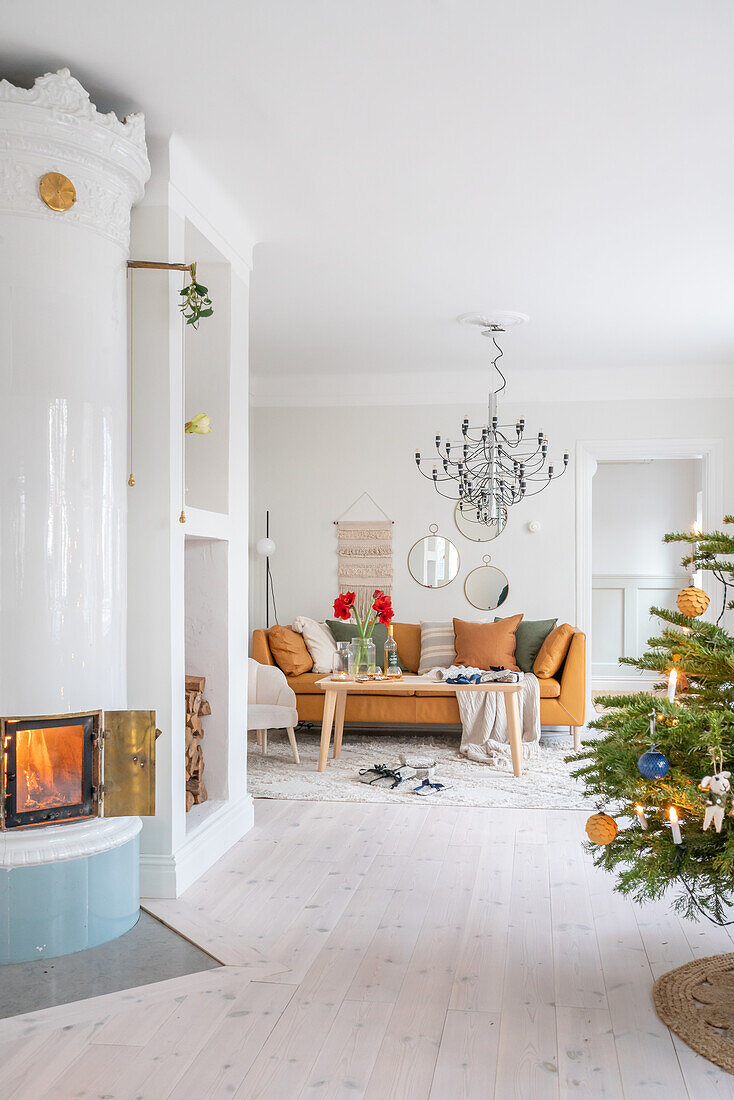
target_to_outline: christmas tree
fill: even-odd
[[[703,621],[696,616],[707,609],[708,596],[692,584],[678,596],[679,611],[650,608],[663,625],[641,658],[622,658],[623,663],[662,674],[651,692],[601,697],[602,714],[589,724],[599,735],[568,759],[577,766],[571,773],[582,780],[600,808],[622,821],[599,815],[591,819],[587,832],[596,840],[595,863],[618,875],[617,889],[640,902],[662,896],[672,886],[674,908],[692,918],[701,912],[718,922],[725,922],[734,894],[734,820],[727,771],[734,773],[734,637],[721,626],[725,610],[734,608],[734,601],[728,601],[728,587],[734,584],[734,562],[721,559],[734,553],[734,536],[720,532],[705,534],[684,532],[664,535],[664,541],[690,545],[682,563],[692,571],[707,570],[722,584],[723,592],[717,623]],[[734,524],[734,516],[726,516],[724,524]],[[658,692],[669,683],[668,696]]]

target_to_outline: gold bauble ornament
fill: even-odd
[[[70,179],[61,173],[49,172],[39,179],[39,194],[44,203],[51,209],[57,212],[65,212],[76,202],[76,191]]]
[[[605,846],[611,843],[617,835],[618,831],[618,827],[615,820],[609,815],[603,812],[599,812],[588,818],[585,828],[588,838],[595,844]]]
[[[678,609],[682,614],[690,618],[696,617],[704,613],[709,605],[710,599],[708,595],[702,590],[694,586],[690,586],[682,590],[679,594],[676,601]]]

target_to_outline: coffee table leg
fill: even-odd
[[[345,711],[347,699],[347,691],[342,691],[337,693],[334,724],[334,742],[333,755],[334,759],[339,759],[341,755],[341,751],[344,721]]]
[[[337,698],[337,691],[326,689],[324,702],[318,769],[319,773],[325,771],[327,762],[329,745],[331,738],[331,732]]]
[[[522,776],[522,737],[517,692],[506,692],[504,696],[514,776],[518,777]]]

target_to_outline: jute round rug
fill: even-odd
[[[692,961],[661,976],[653,985],[653,997],[655,1008],[660,1019],[696,1052],[729,1073],[734,1075],[734,952]]]

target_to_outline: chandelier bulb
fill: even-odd
[[[415,451],[415,460],[417,465],[420,466],[421,459],[421,455],[419,451]]]
[[[432,475],[435,482],[437,480],[438,472],[436,467],[433,467]]]

